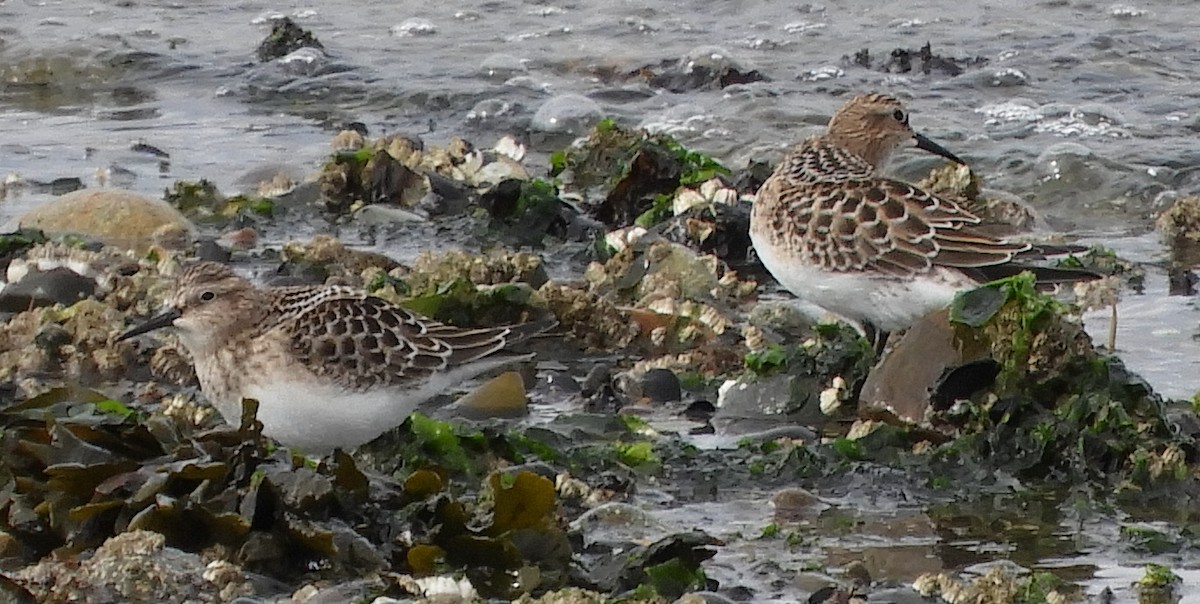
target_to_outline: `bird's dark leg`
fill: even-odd
[[[877,360],[881,358],[885,350],[890,333],[882,330],[876,326],[868,322],[864,321],[862,324],[864,336],[871,344],[875,352]]]

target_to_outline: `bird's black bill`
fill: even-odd
[[[165,327],[171,326],[175,320],[179,318],[181,314],[179,310],[172,308],[153,317],[141,324],[132,328],[119,336],[116,341],[122,341],[155,330]]]
[[[948,159],[959,164],[965,165],[967,163],[948,150],[919,133],[915,133],[914,137],[917,142],[916,147],[926,151]]]

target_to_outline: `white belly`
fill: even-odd
[[[263,425],[263,433],[286,446],[300,449],[310,453],[324,453],[336,448],[352,448],[365,443],[398,426],[423,402],[485,371],[529,357],[525,356],[494,356],[445,372],[435,374],[425,382],[408,384],[403,387],[381,388],[363,392],[347,391],[328,381],[320,380],[306,372],[294,371],[260,375],[226,400],[210,400],[230,425],[239,425],[242,397],[256,399],[259,403],[257,418]]]
[[[263,433],[284,445],[312,453],[324,453],[336,448],[351,448],[366,443],[404,421],[424,399],[419,400],[408,393],[390,390],[379,390],[362,393],[348,392],[331,385],[274,383],[249,386],[243,393],[244,397],[259,400],[258,419],[263,425]]]
[[[906,328],[918,319],[949,304],[957,293],[974,285],[968,278],[953,270],[937,267],[932,271],[913,279],[904,279],[867,272],[837,272],[806,264],[796,255],[786,254],[755,237],[752,229],[751,234],[758,256],[770,273],[791,293],[828,311],[858,322],[866,321],[885,331],[894,331]]]

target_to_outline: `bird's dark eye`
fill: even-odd
[[[896,109],[893,113],[894,119],[902,123],[907,123],[907,116],[904,111],[900,109]]]
[[[200,300],[204,302],[212,301],[216,297],[214,291],[204,291],[199,297]]]

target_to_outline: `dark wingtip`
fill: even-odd
[[[552,317],[509,326],[510,334],[507,339],[508,344],[522,341],[526,339],[544,334],[558,326],[560,321]]]

